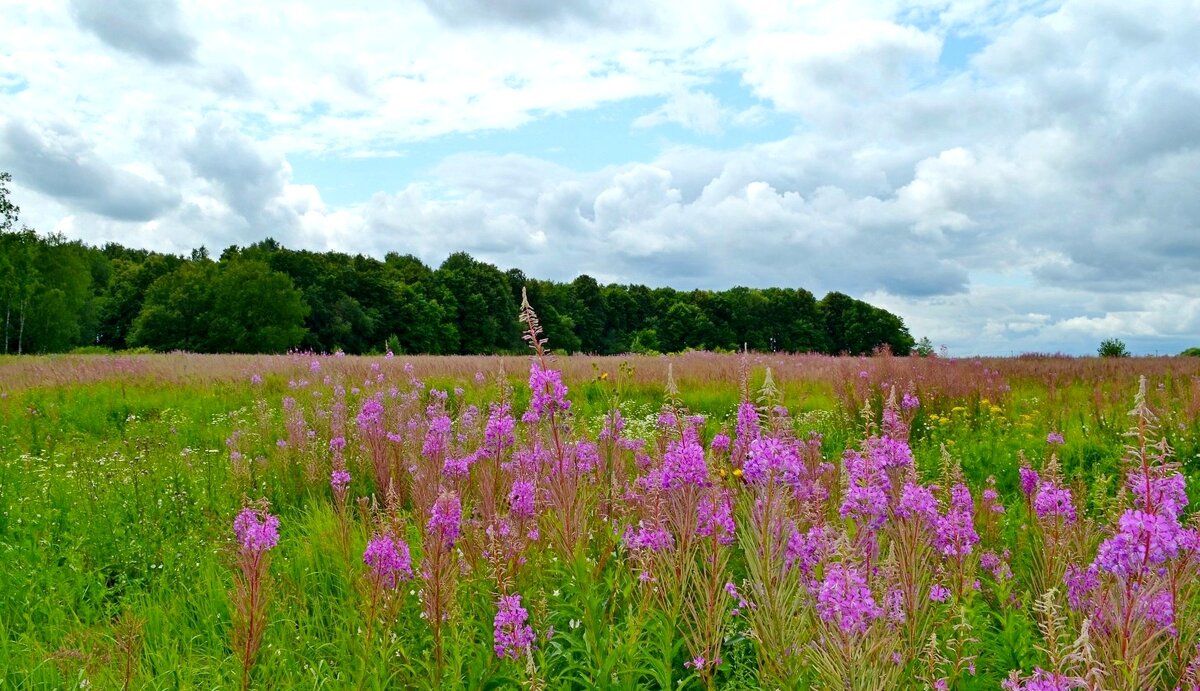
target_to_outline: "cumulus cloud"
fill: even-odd
[[[718,99],[711,94],[701,90],[675,93],[668,101],[658,108],[635,119],[632,125],[636,127],[651,127],[668,123],[673,123],[703,134],[715,134],[721,132],[725,121],[733,117],[729,110],[722,107]],[[744,121],[752,122],[753,115],[747,115]]]
[[[226,203],[254,230],[261,232],[271,232],[271,222],[277,222],[288,216],[286,207],[277,207],[272,203],[283,194],[291,173],[282,157],[267,155],[251,140],[240,132],[229,120],[216,116],[209,116],[196,130],[193,138],[183,146],[183,155],[197,175],[212,183]]]
[[[594,28],[622,26],[635,19],[644,19],[648,16],[643,9],[632,3],[618,3],[600,0],[574,0],[566,2],[559,0],[423,0],[427,9],[441,20],[452,25],[468,25],[500,23],[523,27],[558,27],[569,22],[579,22]]]
[[[183,23],[183,17],[175,0],[71,0],[70,6],[73,16],[80,27],[93,34],[112,47],[156,63],[167,64],[189,63],[194,60],[198,42],[187,30]]]
[[[150,221],[179,203],[178,195],[158,183],[132,172],[114,167],[97,155],[93,145],[72,125],[61,122],[41,126],[18,120],[10,120],[2,129],[3,158],[21,184],[85,210],[121,221]]]
[[[39,225],[90,238],[125,236],[159,248],[253,242],[267,235],[298,246],[366,252],[411,251],[434,264],[458,249],[535,276],[568,279],[585,272],[604,280],[704,288],[785,285],[858,294],[902,314],[914,331],[960,352],[1093,351],[1096,338],[1123,335],[1146,350],[1200,339],[1200,94],[1199,28],[1195,1],[1133,5],[1115,0],[913,2],[665,0],[661,3],[429,0],[426,12],[348,7],[336,13],[300,0],[284,15],[262,4],[217,0],[204,14],[171,4],[73,2],[69,12],[29,0],[12,0],[21,50],[0,57],[2,112],[44,112],[49,126],[11,119],[0,131],[5,163],[23,186],[58,202],[21,205]],[[312,158],[343,170],[403,171],[380,182],[359,174],[357,198],[331,205]],[[114,67],[113,52],[76,40],[80,28],[143,60]],[[130,7],[151,18],[136,27],[120,24]],[[597,141],[621,143],[624,136],[637,146],[597,152]],[[552,143],[539,138],[559,126],[577,128]],[[77,222],[78,211],[107,214],[102,223]],[[198,60],[202,40],[205,55],[222,55],[226,68]],[[968,37],[975,50],[942,64]],[[351,167],[350,158],[374,157],[372,167]],[[599,162],[580,163],[573,146]]]

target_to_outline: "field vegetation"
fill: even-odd
[[[1192,358],[1061,358],[979,359],[687,354],[672,356],[550,357],[536,338],[532,357],[140,355],[0,358],[0,685],[9,688],[854,688],[1195,688],[1200,665],[1200,553],[1191,509],[1200,479],[1200,360]]]

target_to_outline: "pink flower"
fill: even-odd
[[[238,540],[244,553],[256,554],[270,550],[277,545],[279,537],[278,533],[279,521],[278,517],[251,507],[245,507],[235,519],[233,527]]]
[[[529,651],[535,639],[533,631],[528,622],[528,612],[523,608],[520,594],[499,597],[497,614],[494,619],[494,649],[498,658],[516,660]]]
[[[816,605],[818,616],[824,621],[834,624],[847,634],[860,634],[865,632],[873,621],[884,613],[876,603],[863,575],[856,569],[839,563],[829,566],[817,592]]]
[[[394,589],[400,581],[407,581],[413,577],[409,547],[403,540],[396,542],[391,536],[383,535],[372,538],[368,543],[363,556],[363,562],[371,568],[372,577],[384,588]]]

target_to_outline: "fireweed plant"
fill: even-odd
[[[425,688],[1042,689],[1196,689],[1200,679],[1200,557],[1194,513],[1194,430],[1200,383],[1154,367],[1165,388],[1121,376],[1095,388],[1066,382],[1087,372],[1066,362],[1035,391],[1011,391],[997,364],[909,362],[899,359],[803,360],[831,383],[818,402],[797,394],[798,364],[692,353],[657,368],[651,394],[640,371],[608,364],[580,377],[577,360],[553,356],[536,314],[526,299],[519,316],[531,351],[514,380],[515,360],[474,359],[465,377],[418,378],[418,367],[385,356],[371,360],[296,354],[286,361],[238,360],[265,373],[236,373],[252,399],[197,410],[208,437],[171,411],[121,413],[115,444],[100,463],[62,473],[48,426],[77,424],[31,392],[4,428],[29,437],[19,454],[0,436],[5,561],[0,569],[0,662],[0,684],[14,687],[129,686]],[[714,398],[684,364],[740,385]],[[231,543],[233,571],[212,567],[215,537]],[[84,514],[105,530],[60,530]],[[52,593],[67,604],[55,611],[29,593]],[[163,451],[177,429],[182,450]]]
[[[234,589],[231,595],[234,612],[232,639],[232,647],[242,669],[242,689],[249,688],[252,668],[259,651],[267,621],[268,609],[270,552],[279,542],[279,518],[268,513],[266,501],[245,506],[232,522],[236,540],[236,567],[234,577]]]

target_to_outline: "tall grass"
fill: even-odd
[[[688,353],[661,357],[543,359],[542,371],[560,372],[570,406],[547,402],[554,383],[530,375],[530,358],[137,355],[0,358],[0,685],[16,688],[234,687],[279,688],[529,687],[722,687],[942,684],[958,688],[994,688],[1015,669],[1018,686],[1038,669],[1107,688],[1132,684],[1115,672],[1111,645],[1094,641],[1091,663],[1077,646],[1084,618],[1066,602],[1065,559],[1086,566],[1127,505],[1125,435],[1139,375],[1148,377],[1145,402],[1193,498],[1200,475],[1200,362],[1190,358],[1077,359],[1057,357],[970,360]],[[859,514],[840,510],[849,487],[877,476],[843,462],[848,448],[865,455],[884,434],[892,392],[910,392],[920,403],[901,415],[913,471],[890,478],[895,503],[905,482],[938,483],[938,516],[949,516],[952,486],[970,488],[969,519],[982,542],[965,557],[944,555],[910,526],[868,528]],[[258,653],[243,667],[234,640],[239,547],[232,523],[245,502],[265,499],[280,521]],[[809,491],[748,481],[738,435],[771,439],[806,456]],[[1068,490],[1079,517],[1068,549],[1046,544],[1054,527],[1038,517],[1019,486],[1021,458]],[[1142,629],[1132,634],[1154,639],[1156,680],[1185,684],[1197,643],[1195,595],[1175,607],[1175,636]],[[880,615],[847,634],[822,617],[859,577],[882,612],[895,604],[883,584],[894,578],[911,584],[904,624]],[[414,577],[381,594],[363,557],[368,541],[382,534],[410,545]],[[449,492],[462,502],[461,537],[448,544],[431,538],[432,505]],[[725,501],[736,529],[729,542],[696,531]],[[380,436],[356,419],[369,399],[381,403]],[[506,414],[512,417],[512,439],[491,446],[484,440]],[[329,481],[337,458],[351,478],[341,503]],[[522,642],[528,625],[534,640],[497,655],[496,631]],[[748,401],[759,427],[739,430],[737,412]],[[983,508],[990,476],[1005,514]],[[533,488],[533,514],[522,508],[518,480]],[[712,443],[718,433],[734,437],[733,454]],[[951,591],[944,602],[929,600],[935,582]],[[802,563],[788,549],[815,549]],[[542,414],[521,419],[536,400]],[[768,369],[775,386],[760,393]],[[847,668],[875,671],[846,678]]]

